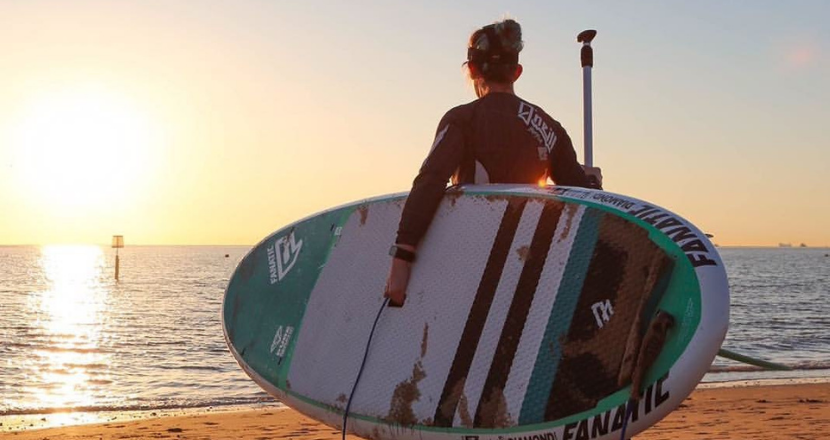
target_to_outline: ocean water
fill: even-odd
[[[95,246],[47,246],[43,247],[0,247],[0,420],[18,417],[40,418],[41,414],[65,411],[90,412],[120,412],[246,405],[272,400],[242,372],[226,348],[219,319],[222,297],[228,278],[249,247],[182,246],[178,247],[130,247],[120,250],[120,281],[114,281],[114,250]],[[735,362],[718,359],[704,380],[709,382],[777,378],[830,378],[830,249],[772,249],[724,248],[719,249],[729,272],[732,295],[731,326],[724,346],[741,353],[793,366],[797,370],[783,373],[759,372]]]
[[[792,378],[830,378],[830,248],[720,248],[719,252],[727,270],[731,294],[730,327],[723,347],[747,355],[783,364],[795,369],[787,372],[753,371],[758,369],[717,357],[710,372],[703,380],[708,382],[753,379]]]
[[[120,282],[114,280],[114,250],[95,246],[48,246],[44,247],[0,247],[0,416],[43,413],[69,409],[79,411],[163,409],[255,403],[269,398],[241,370],[226,348],[220,321],[221,302],[228,278],[249,247],[129,247],[120,250]]]

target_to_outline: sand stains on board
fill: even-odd
[[[455,207],[457,201],[463,194],[464,193],[456,192],[452,192],[444,194],[444,199],[448,201],[449,202],[451,207]]]
[[[529,246],[525,245],[520,247],[516,250],[516,252],[521,262],[522,261],[526,261],[529,255],[530,251],[530,250]]]
[[[444,418],[452,418],[457,408],[455,403],[456,401],[461,406],[463,398],[463,404],[467,405],[468,402],[464,393],[464,389],[466,381],[466,377],[462,377],[454,384],[449,396],[440,407],[440,412]],[[469,409],[466,407],[459,410],[462,425],[469,428],[473,427],[473,421],[470,416]]]
[[[512,195],[504,194],[489,194],[485,195],[477,196],[483,198],[488,201],[491,202],[509,201],[511,197],[514,197]]]
[[[421,346],[420,357],[423,358],[425,357],[428,347],[428,340],[429,324],[425,322],[424,326],[422,339]]]
[[[357,208],[357,210],[360,216],[360,224],[361,226],[365,225],[368,218],[369,210],[369,209],[368,205],[361,205],[361,206]]]
[[[372,433],[366,438],[369,440],[381,440],[383,437],[381,432],[377,425],[372,428]]]
[[[459,403],[458,411],[460,420],[462,425],[467,428],[473,428],[474,424],[473,418],[471,417],[469,409],[469,402],[466,395],[462,392],[458,401]]]
[[[579,206],[571,204],[566,204],[565,208],[566,214],[566,222],[563,228],[559,238],[560,241],[568,237],[572,228],[574,218]]]
[[[395,388],[391,401],[388,415],[386,416],[386,420],[390,422],[405,426],[410,426],[416,424],[417,420],[412,409],[412,404],[420,398],[421,394],[418,386],[419,382],[425,378],[426,374],[423,369],[422,363],[419,360],[413,367],[412,377],[398,384]]]
[[[479,428],[503,428],[515,425],[515,423],[508,412],[507,402],[502,389],[493,389],[490,395],[487,399],[480,403],[479,413],[481,422]]]
[[[344,393],[342,393],[336,398],[334,406],[335,407],[342,410],[347,405],[348,401],[348,396]]]
[[[420,399],[421,393],[418,387],[419,382],[426,377],[421,360],[414,364],[411,377],[395,386],[388,414],[385,419],[390,422],[405,426],[415,425],[419,422],[412,409],[413,403]],[[429,324],[425,322],[420,349],[420,358],[423,359],[428,349]],[[431,424],[431,419],[429,423],[423,422],[425,424]]]

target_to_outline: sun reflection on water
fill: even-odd
[[[97,390],[106,380],[110,358],[101,348],[106,341],[102,338],[109,290],[103,274],[105,266],[104,254],[101,248],[96,246],[43,246],[41,250],[40,264],[44,278],[45,289],[31,294],[29,303],[35,331],[45,344],[33,353],[31,371],[36,376],[37,388],[30,390],[36,401],[31,403],[36,407],[47,408],[76,408],[91,407],[97,404],[95,396],[102,394]]]

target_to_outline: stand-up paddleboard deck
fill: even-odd
[[[715,248],[699,230],[673,213],[638,200],[599,191],[563,187],[471,186],[445,197],[420,248],[403,309],[387,308],[380,317],[362,377],[351,404],[348,430],[364,438],[507,439],[618,439],[630,390],[630,376],[643,332],[657,309],[670,313],[675,320],[662,350],[645,377],[643,398],[633,412],[627,433],[631,436],[647,428],[678,406],[702,378],[721,344],[727,328],[729,299],[725,272]],[[231,279],[224,299],[223,324],[229,347],[241,366],[259,385],[286,404],[315,419],[338,428],[362,358],[369,331],[379,309],[391,259],[387,252],[394,239],[405,197],[405,193],[360,202],[323,212],[281,229],[260,243],[243,259]]]

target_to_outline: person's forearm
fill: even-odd
[[[419,175],[416,179],[411,192],[407,198],[402,214],[396,242],[397,244],[411,246],[412,250],[416,249],[420,241],[428,228],[444,194],[446,183],[434,177],[427,175]]]

